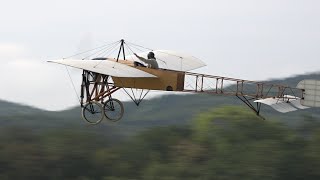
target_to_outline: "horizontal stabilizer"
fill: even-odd
[[[288,95],[284,95],[284,97],[280,98],[270,98],[262,99],[254,101],[260,103],[265,104],[270,106],[274,109],[279,112],[284,113],[295,111],[299,109],[303,109],[310,108],[300,104],[300,100],[302,100],[298,97],[296,97]]]
[[[305,106],[312,107],[320,107],[320,81],[318,80],[303,80],[298,83],[297,88],[305,90],[303,91],[304,95],[302,100],[301,98],[301,104]]]

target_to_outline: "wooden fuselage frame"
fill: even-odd
[[[156,77],[152,78],[148,77],[137,78],[123,77],[112,77],[114,84],[115,87],[130,88],[145,89],[154,90],[175,91],[183,91],[184,89],[184,85],[185,73],[183,72],[169,70],[159,69],[155,69],[144,67],[138,66],[134,68],[136,68],[143,71],[156,76]],[[118,60],[118,62],[129,66],[134,67],[133,61]]]
[[[83,106],[83,102],[98,101],[104,101],[104,98],[111,98],[111,94],[122,88],[129,88],[168,91],[178,91],[199,93],[216,94],[235,96],[237,97],[247,105],[259,116],[261,103],[256,103],[256,107],[250,102],[258,99],[271,98],[277,98],[290,99],[285,96],[290,95],[294,98],[293,99],[297,98],[304,99],[303,90],[304,89],[292,88],[285,85],[267,84],[262,82],[258,82],[232,78],[208,75],[189,72],[185,72],[162,69],[155,69],[139,66],[135,67],[133,61],[118,60],[119,63],[132,67],[156,76],[157,77],[143,77],[139,78],[123,77],[117,77],[93,73],[93,80],[89,81],[88,79],[90,72],[84,70],[83,77],[83,81],[81,91],[81,103]],[[184,79],[193,79],[194,84],[190,84]],[[113,82],[108,82],[108,78],[112,78]],[[187,86],[185,88],[185,82]],[[206,84],[209,87],[205,87]]]

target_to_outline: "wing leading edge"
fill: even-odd
[[[157,77],[153,75],[140,70],[123,64],[112,61],[104,60],[98,60],[100,61],[94,60],[74,60],[76,59],[68,60],[61,59],[59,60],[51,60],[47,62],[50,62],[60,64],[76,68],[90,71],[98,73],[112,76],[117,77],[123,77],[140,78],[144,77],[149,78],[153,78]]]

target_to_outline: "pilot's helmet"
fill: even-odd
[[[148,59],[155,59],[155,54],[153,52],[149,52],[147,56]]]

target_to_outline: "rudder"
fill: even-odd
[[[320,80],[303,80],[298,83],[297,88],[305,90],[303,92],[303,97],[301,100],[301,104],[305,106],[312,107],[320,107]]]

